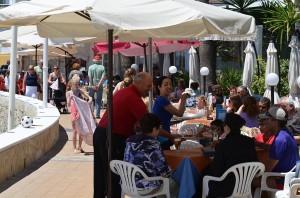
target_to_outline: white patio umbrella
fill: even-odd
[[[169,53],[165,53],[164,55],[163,68],[163,76],[169,76],[170,72],[169,74],[169,67],[171,66],[170,59],[170,55]]]
[[[23,50],[17,51],[17,55],[26,56],[35,56],[37,54],[39,56],[43,56],[43,49],[36,49],[38,50],[32,49],[27,49]],[[66,57],[68,56],[61,53],[54,52],[48,51],[48,56]]]
[[[273,41],[271,41],[268,46],[267,51],[267,63],[265,76],[266,76],[270,73],[274,73],[278,75],[279,76],[278,60],[277,55],[277,49],[276,49],[274,44]],[[267,97],[271,99],[271,88],[266,84],[267,89],[266,90],[264,94],[264,97]],[[275,90],[274,95],[274,104],[277,104],[279,100],[279,96],[277,92]]]
[[[256,58],[253,46],[252,47],[251,41],[248,41],[248,43],[244,51],[246,55],[245,58],[243,73],[243,78],[242,80],[243,86],[247,87],[247,88],[252,96],[251,92],[250,87],[250,86],[253,80],[254,72],[254,70],[256,66]]]
[[[200,75],[200,67],[198,62],[197,55],[196,51],[193,46],[191,46],[188,53],[189,53],[189,88],[192,81],[193,82],[199,82],[200,78],[199,73]]]
[[[119,40],[130,41],[143,41],[150,37],[153,39],[162,39],[183,40],[189,38],[200,38],[218,40],[244,40],[248,38],[254,39],[255,33],[255,21],[253,17],[196,1],[182,0],[164,0],[160,1],[152,0],[135,0],[112,0],[108,1],[104,0],[54,0],[50,1],[44,0],[34,0],[30,1],[22,1],[7,7],[0,10],[0,26],[23,25],[36,25],[40,36],[51,38],[90,37],[96,37],[100,40],[106,41],[107,37],[107,29],[114,29],[114,36],[119,36]]]
[[[289,44],[289,46],[291,49],[290,55],[289,70],[288,76],[289,82],[290,96],[293,97],[298,96],[296,95],[300,93],[297,83],[297,79],[300,73],[299,72],[300,61],[299,58],[300,57],[299,50],[299,41],[297,37],[298,36],[292,36],[292,38]]]

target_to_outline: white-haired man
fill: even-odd
[[[288,97],[281,97],[279,103],[280,107],[286,111],[288,116],[287,123],[286,127],[287,127],[290,132],[295,136],[299,136],[294,138],[296,138],[296,140],[300,140],[300,113],[297,111],[296,111],[293,99],[292,99]]]

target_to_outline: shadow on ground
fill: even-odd
[[[68,140],[68,137],[65,129],[60,125],[59,128],[59,137],[58,142],[54,145],[52,149],[37,161],[30,165],[20,172],[13,176],[7,179],[7,180],[0,184],[0,193],[6,190],[11,186],[21,180],[25,177],[29,175],[40,168],[42,166],[58,154],[62,149]]]

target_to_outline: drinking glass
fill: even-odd
[[[181,143],[181,138],[178,138],[174,139],[174,144],[177,151],[179,152],[180,147]]]

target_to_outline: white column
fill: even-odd
[[[15,95],[16,83],[16,79],[17,59],[17,55],[16,57],[17,51],[17,26],[12,26],[11,30],[12,34],[11,52],[10,55],[10,67],[9,86],[9,94],[8,119],[8,131],[14,128],[15,112]]]
[[[44,39],[43,50],[43,107],[46,108],[47,108],[48,98],[48,38],[46,38]]]

